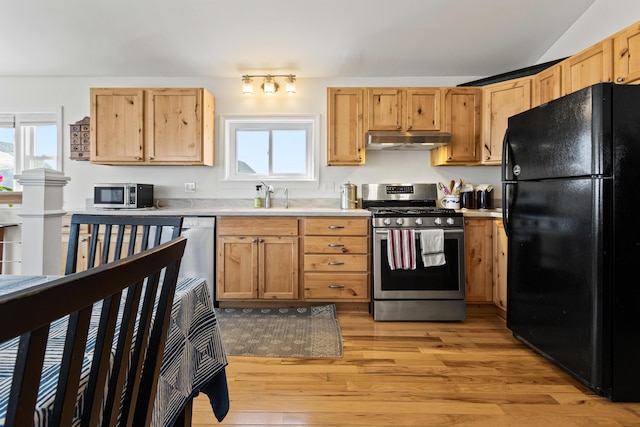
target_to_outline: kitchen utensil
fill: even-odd
[[[441,182],[438,183],[438,187],[445,195],[449,195],[450,193],[449,189]]]

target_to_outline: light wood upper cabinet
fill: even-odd
[[[538,106],[542,104],[558,98],[562,96],[562,67],[559,63],[540,72],[533,76],[533,84],[532,107]]]
[[[213,166],[214,156],[214,100],[212,95],[202,88],[191,88],[175,89],[165,88],[151,89],[92,88],[90,92],[91,104],[91,162],[100,164],[173,165],[206,165]]]
[[[412,131],[432,131],[440,130],[442,126],[441,112],[442,92],[440,88],[368,88],[367,93],[367,101],[368,115],[367,130]]]
[[[613,53],[614,81],[621,84],[640,83],[640,23],[636,23],[617,33],[613,37]]]
[[[327,88],[327,165],[360,165],[365,163],[364,131],[364,88]]]
[[[588,48],[577,54],[572,56],[561,62],[563,78],[563,95],[568,94],[600,82],[612,82],[613,64],[612,50],[613,40],[609,38]]]
[[[451,133],[451,142],[431,151],[431,166],[437,166],[451,164],[473,164],[479,162],[481,127],[482,89],[475,87],[451,87],[444,89],[444,131]]]
[[[483,116],[483,145],[482,164],[491,165],[501,165],[503,138],[508,125],[508,118],[531,108],[531,76],[493,84],[483,87],[483,99],[484,103]]]

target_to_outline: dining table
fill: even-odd
[[[201,392],[208,396],[214,415],[221,422],[229,411],[229,400],[225,368],[228,362],[211,295],[205,278],[178,278],[162,361],[151,423],[155,427],[168,427],[184,422],[184,411],[191,408],[192,399]],[[62,318],[51,326],[34,420],[34,426],[46,427],[54,400],[57,375],[61,361],[61,355],[66,331],[67,319]],[[0,426],[4,424],[18,344],[18,338],[0,343]],[[52,280],[60,276],[34,276],[0,275],[0,295],[4,295]],[[81,381],[85,381],[89,371],[92,348],[87,346]],[[76,406],[82,407],[83,397],[80,393]],[[97,322],[92,322],[92,328],[97,328]]]

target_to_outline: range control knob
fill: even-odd
[[[434,223],[437,225],[442,225],[442,219],[439,217],[438,217],[434,219]]]
[[[383,220],[383,224],[385,225],[389,225],[391,224],[391,220],[388,218],[384,218]]]
[[[454,225],[455,222],[453,218],[449,217],[448,219],[447,217],[446,223],[449,225]]]
[[[404,221],[403,220],[402,218],[397,218],[396,220],[396,224],[398,225],[402,225]]]
[[[416,218],[415,220],[415,224],[418,225],[422,225],[423,223],[423,219],[421,218]]]

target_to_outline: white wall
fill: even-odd
[[[336,79],[332,80],[298,79],[296,96],[287,96],[279,92],[271,98],[257,93],[250,97],[241,95],[241,78],[231,79],[160,78],[156,77],[140,78],[83,77],[79,78],[0,78],[0,108],[63,106],[64,139],[65,153],[63,172],[72,179],[65,189],[65,209],[84,207],[86,198],[92,197],[92,185],[97,182],[141,182],[157,184],[157,198],[181,198],[191,196],[197,198],[253,198],[254,186],[247,184],[231,184],[224,182],[222,162],[224,155],[221,133],[220,116],[228,114],[320,113],[320,179],[322,183],[333,183],[333,191],[322,191],[320,186],[301,183],[276,184],[276,197],[281,197],[285,184],[289,189],[290,198],[309,197],[338,198],[340,184],[350,181],[355,184],[389,182],[436,182],[462,178],[471,183],[487,183],[499,186],[499,167],[429,167],[430,152],[384,152],[368,153],[366,165],[354,167],[325,166],[326,88],[337,86],[453,86],[479,77],[438,78]],[[214,95],[216,124],[215,167],[173,166],[112,166],[94,165],[84,161],[69,161],[69,125],[90,114],[89,87],[205,87]],[[197,184],[197,193],[185,193],[183,183],[189,181]]]
[[[500,170],[499,166],[483,167],[429,167],[430,152],[368,152],[366,165],[355,167],[325,167],[326,87],[347,86],[452,86],[486,76],[439,78],[396,78],[298,79],[297,84],[298,92],[294,97],[278,93],[272,97],[257,94],[252,97],[241,96],[240,74],[237,79],[177,78],[148,77],[143,78],[82,77],[78,78],[0,78],[0,108],[40,107],[63,106],[65,159],[62,171],[72,179],[64,190],[65,210],[83,207],[87,198],[92,196],[92,185],[97,182],[146,182],[156,184],[158,198],[180,198],[190,196],[197,198],[252,198],[253,185],[230,184],[223,181],[222,161],[224,154],[221,135],[220,115],[229,114],[296,113],[321,114],[320,142],[320,179],[322,183],[334,183],[333,192],[320,191],[320,187],[305,184],[287,183],[292,198],[302,197],[339,198],[339,185],[347,181],[357,184],[389,182],[436,182],[462,178],[467,182],[478,184],[487,183],[496,186],[496,197],[500,197]],[[214,167],[146,166],[104,166],[69,160],[69,125],[89,115],[89,87],[204,87],[214,95],[216,104],[216,162]],[[543,62],[574,54],[640,19],[640,2],[636,0],[596,0],[592,6],[538,62]],[[188,181],[197,182],[197,193],[183,193],[183,183]],[[282,197],[283,184],[276,190],[276,197]]]
[[[640,19],[640,0],[596,0],[592,5],[570,28],[541,58],[539,63],[561,58],[575,54],[627,27]]]

